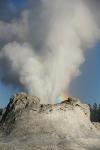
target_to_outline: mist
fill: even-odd
[[[5,84],[11,85],[16,88],[17,87],[21,87],[27,92],[37,96],[40,98],[42,103],[54,103],[57,97],[63,92],[67,92],[71,82],[78,76],[82,73],[80,71],[80,67],[85,61],[85,54],[89,47],[93,47],[100,38],[100,34],[99,9],[100,4],[99,1],[83,0],[40,0],[37,6],[32,5],[32,1],[30,1],[27,9],[22,11],[19,18],[14,18],[8,22],[0,21],[0,39],[5,43],[1,46],[0,55],[0,80]]]

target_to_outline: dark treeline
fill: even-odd
[[[100,122],[100,104],[98,105],[95,103],[92,105],[89,104],[90,110],[91,113],[90,118],[92,122]]]

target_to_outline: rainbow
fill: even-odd
[[[68,94],[63,92],[56,98],[56,103],[60,103],[62,101],[66,100],[68,98]]]

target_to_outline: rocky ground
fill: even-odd
[[[96,122],[93,122],[93,124],[99,131],[100,129],[100,123]]]
[[[19,93],[14,96],[12,96],[9,103],[6,108],[0,111],[2,115],[1,114],[0,129],[0,150],[100,150],[100,131],[97,125],[93,126],[95,125],[90,121],[90,113],[88,105],[84,104],[80,104],[82,103],[77,99],[73,98],[69,98],[61,103],[57,104],[40,104],[40,101],[38,97],[27,95],[29,94],[23,93]]]

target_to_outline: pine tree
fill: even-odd
[[[100,105],[99,103],[98,110],[98,122],[100,122]]]
[[[98,121],[97,108],[97,104],[95,103],[93,104],[92,117],[94,118],[92,118],[94,122],[97,122]]]
[[[91,104],[88,104],[88,105],[90,109],[90,120],[93,121],[92,109],[92,108]]]

